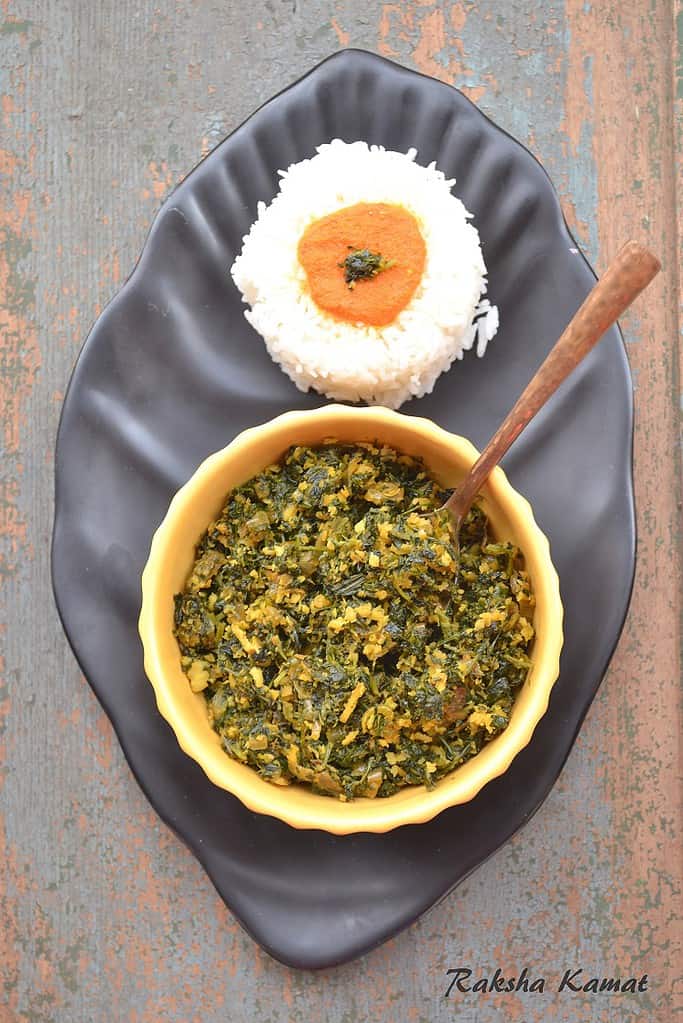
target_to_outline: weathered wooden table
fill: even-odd
[[[536,1021],[668,1023],[683,1006],[681,973],[680,478],[677,448],[680,230],[681,23],[669,0],[509,1],[254,0],[250,3],[124,0],[3,0],[0,22],[0,329],[2,336],[2,462],[0,577],[4,668],[0,701],[0,1021],[304,1021]],[[107,720],[72,659],[54,612],[49,581],[53,445],[64,388],[86,329],[132,267],[155,209],[171,186],[257,105],[339,46],[373,49],[456,85],[539,156],[560,190],[567,218],[598,270],[630,234],[646,239],[662,258],[665,272],[623,323],[636,389],[636,475],[639,533],[638,575],[628,622],[614,661],[556,788],[531,823],[452,895],[408,931],[360,961],[322,974],[297,974],[272,961],[241,931],[190,854],[159,821],[135,784]],[[449,968],[470,967],[480,977],[524,968],[548,979],[545,994],[447,992]],[[556,992],[563,971],[582,967],[587,977],[649,975],[648,991],[633,995]]]

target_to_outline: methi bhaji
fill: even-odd
[[[508,725],[515,697],[529,670],[534,599],[518,548],[495,539],[482,509],[474,506],[462,526],[457,550],[447,514],[438,511],[446,495],[421,462],[387,447],[331,443],[315,448],[299,446],[228,495],[223,510],[201,538],[191,574],[176,601],[174,630],[190,686],[205,697],[209,718],[226,752],[275,784],[303,783],[320,793],[346,800],[359,796],[384,797],[408,785],[430,785],[472,757]]]

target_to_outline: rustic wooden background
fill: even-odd
[[[133,1023],[208,1021],[435,1023],[630,1021],[668,1023],[683,1006],[681,966],[680,480],[677,445],[680,233],[681,109],[681,15],[668,0],[419,0],[397,4],[370,0],[0,0],[0,279],[2,487],[0,493],[0,590],[4,668],[0,700],[0,1021],[129,1021]],[[359,962],[317,975],[289,971],[262,954],[233,920],[192,856],[158,820],[132,778],[108,723],[70,654],[54,613],[49,581],[53,446],[63,392],[85,332],[133,266],[154,212],[171,186],[256,106],[328,54],[343,45],[365,46],[456,85],[539,156],[561,192],[566,215],[593,264],[601,269],[628,235],[644,237],[661,256],[666,271],[623,323],[637,392],[636,473],[640,541],[637,583],[624,637],[558,785],[528,827],[418,924]],[[464,995],[445,999],[448,967],[517,972],[524,966],[554,982],[565,968],[582,965],[589,975],[650,975],[650,991],[641,995]]]

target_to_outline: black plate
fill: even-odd
[[[173,494],[204,458],[244,429],[291,408],[314,408],[325,399],[300,393],[270,360],[261,341],[244,320],[242,301],[227,272],[256,213],[257,199],[270,200],[277,190],[277,169],[312,155],[317,145],[339,135],[404,151],[416,145],[420,163],[436,160],[476,219],[489,272],[490,295],[501,311],[501,330],[482,361],[472,353],[439,380],[433,394],[403,407],[481,444],[486,441],[595,281],[594,275],[576,248],[547,175],[529,152],[488,120],[459,91],[362,51],[341,51],[260,109],[205,159],[163,204],[134,273],[94,326],[80,354],[64,404],[57,446],[53,582],[62,621],[79,663],[113,723],[131,767],[152,804],[199,858],[225,901],[257,941],[277,959],[298,967],[323,967],[356,957],[403,928],[450,890],[525,823],[550,792],[613,653],[627,610],[635,564],[635,532],[631,474],[632,392],[627,360],[619,332],[614,328],[517,443],[504,464],[512,483],[528,497],[550,542],[567,614],[561,672],[549,709],[529,745],[503,777],[487,786],[473,802],[445,812],[428,824],[403,828],[386,835],[335,837],[319,832],[300,832],[245,810],[235,798],[213,786],[178,746],[170,729],[157,712],[151,687],[145,678],[136,624],[140,605],[140,578],[151,540]]]

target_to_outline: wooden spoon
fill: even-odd
[[[629,306],[661,269],[661,263],[648,249],[634,241],[629,241],[620,251],[578,310],[497,431],[488,443],[469,473],[443,506],[453,516],[457,530],[484,482],[522,431],[575,368],[588,354],[606,331]]]

